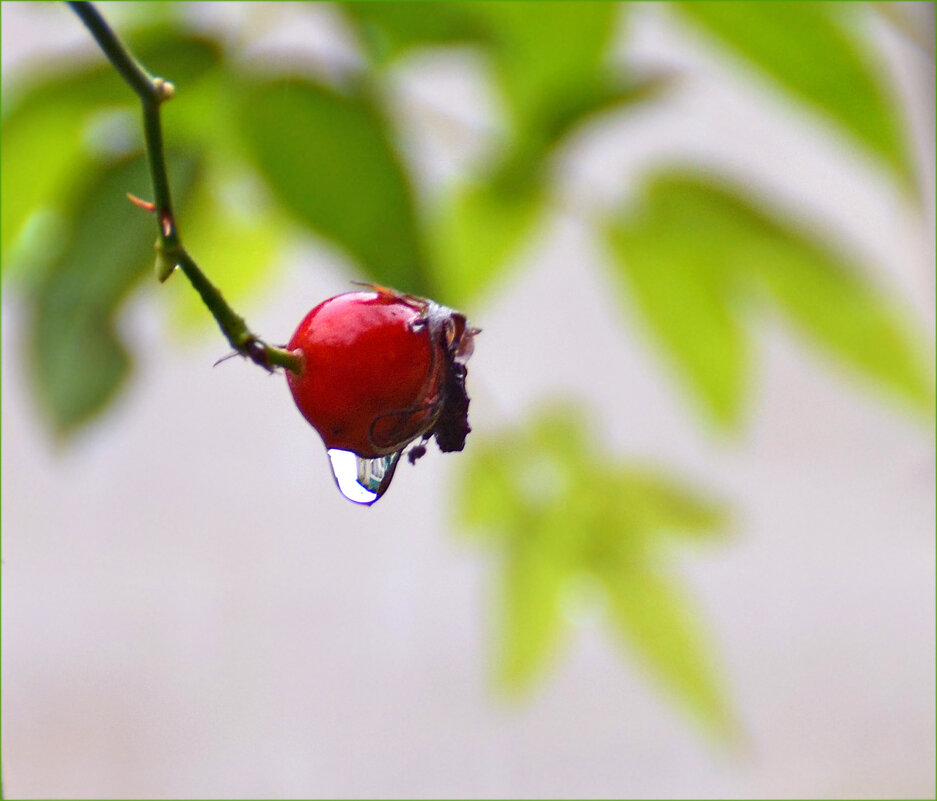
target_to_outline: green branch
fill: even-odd
[[[182,245],[172,209],[171,196],[164,153],[160,115],[160,105],[172,97],[175,91],[173,84],[159,77],[151,76],[126,48],[91,2],[67,2],[72,9],[87,27],[113,66],[141,100],[145,145],[155,200],[152,205],[131,198],[140,205],[155,212],[158,220],[157,258],[156,263],[157,275],[162,282],[179,266],[214,317],[231,346],[243,356],[269,370],[277,366],[299,373],[302,366],[301,357],[287,350],[268,345],[250,331],[245,322],[227,303],[220,292],[208,279]]]

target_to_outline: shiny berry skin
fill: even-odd
[[[418,437],[429,438],[442,415],[453,383],[452,371],[457,359],[467,358],[475,329],[468,328],[463,316],[430,301],[374,286],[370,291],[355,291],[328,299],[310,311],[295,332],[287,348],[302,355],[303,365],[300,374],[286,373],[289,386],[298,409],[321,436],[327,449],[341,449],[369,458],[395,453]],[[465,367],[457,364],[463,379]]]

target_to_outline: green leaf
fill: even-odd
[[[543,193],[537,190],[509,193],[490,183],[456,185],[437,208],[428,229],[433,257],[434,279],[443,301],[458,307],[467,307],[518,253],[521,246],[533,231],[544,210]]]
[[[760,252],[752,247],[758,273],[783,311],[811,345],[821,348],[849,368],[887,391],[914,410],[930,417],[934,402],[934,379],[924,333],[917,329],[908,310],[864,278],[861,271],[815,243],[798,237],[780,235],[770,247],[766,242]]]
[[[242,313],[249,313],[251,304],[273,286],[273,275],[278,265],[279,252],[288,230],[287,223],[263,198],[251,175],[245,175],[225,164],[218,163],[213,154],[190,203],[183,227],[186,249],[199,263],[204,265],[216,283],[223,288],[225,299]],[[168,282],[161,291],[170,303],[171,322],[183,333],[210,331],[217,333],[217,323],[186,280]]]
[[[525,511],[524,499],[516,490],[513,479],[514,473],[522,467],[516,453],[510,450],[506,441],[499,446],[485,445],[473,448],[472,455],[464,464],[460,495],[456,500],[459,521],[471,531],[476,540],[506,539],[520,527]]]
[[[622,7],[615,3],[593,2],[529,2],[510,0],[496,3],[460,2],[435,3],[430,7],[420,2],[342,2],[341,7],[357,27],[370,50],[382,60],[395,58],[416,47],[450,45],[468,42],[482,46],[493,59],[496,74],[510,111],[516,119],[528,124],[543,114],[550,114],[557,101],[568,102],[586,88],[591,89],[615,33],[615,20]]]
[[[482,174],[451,187],[429,223],[428,240],[433,256],[432,267],[441,298],[458,306],[471,302],[501,274],[535,230],[547,204],[547,161],[562,138],[589,116],[654,96],[668,83],[659,76],[642,79],[612,75],[606,62],[623,5],[599,2],[455,2],[433,5],[433,14],[417,2],[346,3],[343,8],[357,26],[372,53],[380,59],[392,59],[415,47],[468,43],[481,50],[492,72],[508,121],[509,134]]]
[[[739,247],[739,226],[736,217],[708,207],[707,199],[671,188],[669,184],[651,184],[639,209],[628,218],[617,221],[610,231],[610,242],[617,273],[625,279],[631,300],[712,422],[726,428],[738,423],[747,387],[750,367],[749,345],[737,312],[736,279],[724,251]]]
[[[727,703],[702,630],[693,613],[694,605],[667,580],[647,570],[608,570],[604,575],[610,615],[620,636],[633,649],[652,675],[688,709],[712,733],[724,736],[730,733],[731,727]]]
[[[418,46],[453,44],[479,38],[483,35],[469,3],[453,2],[435,3],[429,8],[422,2],[389,2],[384,0],[375,2],[344,2],[339,5],[358,28],[369,51],[382,61],[393,59]]]
[[[632,297],[650,327],[712,419],[727,427],[737,424],[747,380],[748,340],[743,325],[743,305],[768,293],[813,343],[852,369],[925,413],[933,404],[933,378],[923,357],[924,337],[909,323],[909,315],[895,300],[869,282],[857,266],[781,216],[764,211],[731,188],[699,176],[676,172],[661,175],[649,183],[637,206],[610,226],[609,235],[617,273],[624,278]]]
[[[551,117],[541,121],[544,127],[503,152],[483,180],[458,182],[436,206],[429,222],[427,234],[433,256],[432,266],[440,297],[454,306],[466,308],[513,264],[526,243],[535,236],[548,209],[548,178],[545,167],[551,151],[569,130],[590,115],[614,106],[621,106],[657,94],[667,82],[661,78],[656,77],[624,84],[595,86],[595,92],[578,95],[572,105],[555,105]]]
[[[342,4],[374,54],[391,60],[415,47],[468,43],[481,49],[493,72],[512,130],[510,151],[505,168],[517,185],[518,174],[535,174],[550,148],[575,124],[594,112],[643,99],[662,88],[665,82],[656,77],[646,81],[610,73],[605,61],[617,31],[616,22],[625,5],[601,2],[508,2],[493,3],[463,2],[435,3],[430,14],[424,4],[411,2],[357,2]]]
[[[621,9],[619,4],[600,2],[527,2],[512,0],[506,2],[474,4],[474,9],[489,31],[496,74],[510,113],[520,134],[539,128],[545,120],[553,116],[555,107],[577,102],[582,93],[591,94],[614,35],[616,18]]]
[[[153,218],[128,202],[126,192],[146,195],[150,176],[142,156],[100,166],[69,204],[76,211],[59,257],[49,266],[29,299],[31,318],[28,340],[28,358],[39,408],[59,436],[72,434],[99,413],[115,396],[129,369],[130,357],[114,330],[114,321],[121,304],[140,277],[151,273],[156,226]],[[181,208],[195,179],[196,167],[192,158],[169,154],[170,176],[177,204]]]
[[[45,246],[41,236],[22,241],[28,221],[39,212],[52,210],[66,217],[70,214],[63,204],[70,186],[87,170],[92,169],[90,145],[94,144],[85,134],[87,124],[103,110],[126,108],[134,110],[134,139],[142,145],[137,112],[139,100],[102,56],[99,63],[76,70],[72,63],[49,64],[26,85],[10,89],[12,100],[5,104],[2,125],[0,223],[3,271],[36,261],[36,249]],[[182,98],[220,62],[220,52],[214,44],[198,38],[173,36],[169,31],[148,31],[136,52],[142,62],[158,73],[163,71],[177,83]],[[177,101],[167,106],[166,118],[172,119],[179,111]]]
[[[507,690],[518,690],[528,687],[547,665],[547,661],[558,645],[563,628],[559,610],[560,593],[565,579],[565,566],[556,560],[548,550],[531,543],[522,543],[515,547],[509,556],[505,572],[502,602],[504,613],[501,624],[498,669],[498,678]]]
[[[456,505],[462,524],[485,532],[478,540],[498,551],[504,568],[497,652],[498,675],[507,689],[525,690],[543,673],[560,643],[566,623],[560,612],[569,593],[578,586],[603,586],[612,600],[612,621],[618,634],[624,621],[640,654],[651,656],[650,669],[716,729],[725,716],[725,702],[715,693],[715,678],[700,636],[691,626],[692,606],[657,574],[667,570],[666,559],[682,541],[673,534],[713,535],[726,524],[726,511],[687,485],[657,470],[622,463],[593,444],[581,431],[582,411],[563,406],[545,410],[524,428],[472,446]]]
[[[392,146],[385,120],[373,103],[361,95],[344,93],[301,79],[264,81],[245,88],[239,114],[241,129],[254,162],[282,204],[307,226],[344,248],[371,279],[402,291],[428,295],[425,262],[418,233],[412,186]]]
[[[709,539],[725,533],[729,517],[727,511],[722,505],[700,493],[684,482],[680,482],[660,471],[643,466],[639,468],[620,467],[613,480],[615,495],[612,511],[616,526],[655,532],[655,536],[663,535],[689,539]]]
[[[510,134],[508,146],[495,170],[494,179],[504,189],[520,194],[535,191],[539,186],[545,161],[562,137],[588,116],[615,106],[637,101],[651,95],[650,86],[661,87],[660,81],[645,82],[610,74],[605,62],[616,31],[616,20],[624,5],[604,2],[509,2],[471,4],[486,31],[485,43],[508,119]]]
[[[84,164],[84,151],[80,135],[80,118],[66,119],[64,114],[56,107],[45,107],[21,116],[11,125],[3,124],[0,158],[0,237],[2,241],[2,270],[5,278],[11,269],[40,259],[49,239],[30,235],[25,226],[32,216],[44,209],[59,206],[62,191],[77,169]]]
[[[854,31],[847,16],[855,11],[843,3],[768,1],[758,2],[682,2],[675,4],[684,15],[751,63],[779,85],[829,118],[884,161],[903,178],[909,178],[911,167],[904,135],[895,104],[889,95],[881,78],[885,70],[875,57],[869,42]]]

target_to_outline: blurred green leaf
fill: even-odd
[[[673,190],[669,183],[651,183],[639,207],[630,217],[617,222],[610,233],[616,271],[626,280],[630,298],[714,423],[727,427],[738,422],[749,378],[750,358],[748,340],[737,313],[737,277],[733,271],[734,261],[726,255],[745,245],[739,235],[745,233],[736,216],[711,208],[707,198]]]
[[[509,449],[487,446],[473,449],[471,457],[463,462],[463,473],[460,485],[461,493],[457,500],[460,520],[469,530],[475,540],[487,542],[508,540],[513,532],[521,528],[524,518],[525,503],[523,498],[516,490],[514,477],[522,467],[518,454]]]
[[[608,2],[537,2],[510,0],[496,3],[464,2],[434,3],[431,7],[419,2],[343,2],[342,7],[359,30],[367,46],[381,59],[391,59],[417,47],[468,43],[481,48],[492,64],[494,76],[513,128],[510,161],[525,165],[525,170],[542,159],[548,149],[576,123],[594,112],[647,97],[666,84],[657,75],[645,80],[611,73],[605,61],[617,32],[617,19],[627,6]]]
[[[912,315],[895,300],[866,280],[860,270],[808,240],[778,232],[778,241],[770,245],[763,243],[760,251],[753,245],[752,252],[757,272],[792,323],[805,335],[808,342],[822,347],[846,365],[893,394],[916,411],[931,416],[934,399],[932,357],[926,354],[925,336],[914,324]]]
[[[458,307],[468,306],[518,251],[525,239],[532,233],[544,209],[544,193],[535,189],[513,193],[504,192],[490,183],[456,185],[436,208],[434,217],[427,228],[433,255],[434,282],[439,288],[439,296],[443,301]]]
[[[607,112],[623,111],[632,106],[661,96],[672,84],[672,78],[667,73],[657,72],[639,76],[613,76],[598,72],[580,86],[578,91],[556,97],[547,105],[536,126],[531,126],[512,144],[497,175],[497,180],[508,186],[522,185],[525,178],[539,176],[545,160],[555,146],[559,145],[567,135],[591,118]]]
[[[385,120],[374,104],[363,96],[343,93],[300,79],[258,82],[244,89],[238,120],[254,162],[284,206],[306,225],[346,249],[371,279],[403,291],[424,295],[428,293],[425,262],[417,226],[412,188],[390,141]]]
[[[681,701],[706,727],[723,736],[729,734],[731,724],[726,713],[727,704],[700,625],[696,618],[693,603],[674,587],[672,582],[647,570],[624,570],[621,574],[611,573],[605,580],[610,615],[625,644],[635,650],[652,675]]]
[[[287,221],[266,203],[251,176],[237,171],[225,163],[219,163],[213,153],[204,175],[195,189],[184,222],[185,247],[223,289],[226,300],[242,313],[250,313],[249,305],[274,285],[273,274],[278,265],[278,253],[288,231]],[[217,325],[198,295],[185,280],[167,282],[162,291],[170,303],[172,324],[187,333],[197,330],[217,332]]]
[[[479,540],[499,549],[504,566],[497,673],[508,688],[525,689],[544,668],[563,635],[566,620],[560,613],[565,597],[589,578],[608,595],[617,632],[627,620],[629,637],[655,673],[715,730],[727,720],[726,704],[719,695],[699,636],[691,632],[692,607],[673,591],[665,595],[660,574],[676,541],[672,534],[710,537],[725,528],[725,511],[697,491],[657,470],[623,464],[590,443],[581,430],[582,410],[559,408],[545,411],[522,430],[472,446],[456,507],[462,523],[481,535]],[[638,596],[645,586],[652,595],[645,603]],[[659,625],[666,630],[652,634]]]
[[[16,254],[13,249],[24,235],[26,223],[32,215],[47,207],[59,205],[61,192],[75,173],[84,165],[83,150],[80,134],[81,119],[75,114],[70,120],[55,106],[36,109],[30,114],[19,115],[11,126],[4,120],[1,137],[3,144],[0,154],[0,225],[2,244],[2,267],[4,278],[15,266],[28,262],[39,243],[22,242]]]
[[[418,46],[451,44],[481,38],[482,32],[469,4],[461,2],[437,2],[428,7],[424,2],[396,2],[384,0],[356,2],[340,3],[342,9],[357,26],[369,51],[381,61],[393,59]]]
[[[500,632],[498,678],[507,689],[524,689],[547,665],[548,658],[556,650],[562,631],[559,604],[561,590],[566,578],[566,567],[536,543],[518,543],[506,558],[507,563],[503,579],[503,617]]]
[[[590,115],[655,96],[668,82],[660,76],[641,78],[613,75],[606,62],[623,5],[603,2],[455,2],[433,5],[431,14],[425,4],[400,2],[342,4],[371,51],[381,60],[396,57],[415,47],[468,43],[481,49],[489,63],[508,118],[509,135],[482,174],[452,186],[430,221],[428,235],[440,297],[460,306],[472,302],[509,263],[536,228],[547,206],[547,160],[563,137]]]
[[[100,166],[69,202],[75,212],[61,253],[45,272],[29,299],[31,318],[28,342],[28,357],[40,410],[60,437],[71,434],[94,417],[113,398],[129,370],[130,358],[114,329],[114,320],[122,301],[139,278],[152,272],[156,227],[153,218],[128,202],[126,192],[145,196],[150,184],[146,164],[142,156]],[[182,206],[195,180],[196,168],[195,159],[177,154],[169,154],[170,174],[178,208]]]
[[[11,89],[12,100],[4,105],[0,159],[2,189],[0,202],[3,272],[31,259],[28,243],[18,243],[31,216],[44,209],[61,210],[70,184],[90,168],[91,146],[97,144],[84,135],[87,124],[103,110],[119,108],[137,109],[140,101],[101,55],[99,63],[77,69],[71,63],[49,64],[27,85]],[[220,62],[220,50],[204,39],[174,35],[163,29],[146,31],[139,40],[138,58],[153,71],[171,78],[189,91]],[[135,112],[134,141],[143,144],[137,116]],[[169,119],[180,112],[178,101],[167,106]]]
[[[686,16],[758,68],[778,84],[832,119],[864,146],[880,157],[903,178],[909,178],[911,168],[905,140],[895,103],[889,98],[882,79],[883,67],[874,56],[869,42],[855,31],[847,16],[856,12],[852,4],[819,2],[789,2],[785,0],[764,0],[760,2],[680,2],[675,5]]]
[[[427,233],[433,255],[433,271],[441,298],[456,306],[468,306],[499,276],[536,232],[548,209],[548,176],[544,167],[551,150],[569,130],[591,114],[600,112],[612,106],[619,107],[656,95],[668,82],[661,75],[614,85],[594,86],[595,92],[579,95],[572,105],[554,107],[552,117],[544,120],[542,129],[527,136],[522,143],[509,147],[490,168],[484,180],[458,182],[434,209]]]
[[[493,190],[504,195],[517,197],[530,196],[543,191],[550,177],[548,173],[549,159],[564,143],[566,137],[592,118],[608,112],[621,112],[632,106],[660,96],[671,86],[672,80],[666,73],[653,73],[643,76],[621,77],[596,73],[575,92],[553,97],[537,120],[528,120],[522,129],[518,129],[493,161],[488,171]]]
[[[484,23],[491,41],[496,75],[520,139],[530,132],[540,129],[554,116],[556,108],[581,103],[580,98],[592,94],[614,36],[616,19],[622,8],[619,4],[603,2],[525,2],[521,0],[509,0],[505,2],[473,4],[473,9]]]
[[[922,357],[924,337],[913,331],[906,314],[893,299],[874,287],[846,257],[818,243],[811,234],[765,212],[729,188],[699,176],[669,172],[650,182],[634,209],[611,225],[609,235],[616,268],[651,329],[713,419],[724,426],[737,425],[748,375],[748,341],[743,325],[743,303],[765,294],[758,290],[763,285],[813,344],[820,345],[844,363],[926,413],[933,402],[933,379]]]
[[[633,468],[619,466],[616,471],[617,477],[615,484],[616,499],[612,507],[616,527],[623,529],[633,528],[654,531],[663,536],[705,540],[711,540],[717,535],[724,535],[728,522],[726,510],[708,499],[701,498],[691,486],[677,481],[674,477],[647,467]]]
[[[493,3],[465,2],[434,3],[430,14],[425,4],[416,2],[351,2],[342,5],[374,51],[391,58],[419,46],[437,46],[466,42],[481,48],[490,62],[512,128],[511,157],[506,160],[529,167],[540,162],[548,149],[567,131],[589,114],[647,96],[649,88],[660,89],[663,83],[657,79],[641,80],[613,75],[605,62],[617,31],[616,21],[626,6],[607,2],[533,2],[511,0]]]
[[[569,101],[585,87],[591,87],[614,35],[616,19],[622,8],[621,4],[598,2],[533,2],[510,0],[494,3],[462,2],[456,1],[428,5],[421,2],[342,2],[341,7],[360,31],[371,52],[383,59],[395,58],[416,47],[446,45],[470,42],[481,45],[493,58],[498,79],[512,114],[519,120],[530,122],[543,113],[550,113],[557,100]]]

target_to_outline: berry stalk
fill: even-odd
[[[285,349],[269,345],[250,331],[245,322],[227,303],[219,290],[208,279],[182,245],[172,208],[171,195],[164,154],[160,109],[161,104],[172,97],[175,91],[173,84],[160,77],[151,76],[123,44],[97,9],[89,2],[80,1],[67,3],[86,26],[112,65],[140,99],[142,105],[144,140],[154,194],[152,209],[158,220],[156,270],[159,281],[165,281],[177,266],[184,273],[214,317],[229,343],[239,354],[270,371],[279,366],[297,374],[301,370],[302,358]],[[144,207],[150,205],[133,200]]]

